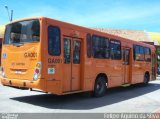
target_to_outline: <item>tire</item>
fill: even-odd
[[[144,80],[143,84],[146,85],[148,85],[150,78],[149,74],[145,74],[144,76]]]
[[[96,97],[100,97],[104,96],[107,88],[106,86],[106,82],[104,77],[98,77],[95,82],[93,96]]]

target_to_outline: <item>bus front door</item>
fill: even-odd
[[[129,76],[130,72],[129,68],[130,70],[130,49],[128,48],[124,48],[123,51],[123,58],[124,72],[124,84],[126,84],[130,83]]]
[[[81,89],[80,74],[81,73],[80,68],[81,70],[80,66],[81,62],[80,58],[81,50],[81,41],[78,39],[68,37],[64,37],[63,42],[64,47],[63,51],[64,57],[63,77],[64,77],[63,80],[63,92],[77,91]]]

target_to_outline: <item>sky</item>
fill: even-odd
[[[7,11],[4,6],[7,5],[9,9],[9,13],[13,8],[14,11],[13,16],[13,20],[15,20],[28,17],[39,16],[44,16],[62,21],[68,22],[74,24],[87,27],[104,28],[123,29],[138,30],[142,30],[150,32],[160,32],[160,0],[0,0],[0,24],[5,24],[9,22]]]

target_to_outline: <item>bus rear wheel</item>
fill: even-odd
[[[106,82],[104,77],[98,77],[95,82],[94,90],[93,95],[95,97],[101,97],[105,95],[106,90],[107,86],[106,88]]]
[[[146,85],[148,85],[150,78],[149,74],[145,74],[144,76],[144,80],[143,84]]]

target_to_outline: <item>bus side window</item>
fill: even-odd
[[[87,57],[90,58],[91,56],[91,35],[89,34],[87,34]]]
[[[142,46],[136,45],[135,46],[135,60],[138,61],[144,61],[144,48]]]
[[[111,59],[116,60],[121,60],[121,45],[120,41],[112,39],[110,40],[111,54]]]
[[[140,60],[140,57],[139,59],[140,55],[140,50],[139,46],[136,46],[135,49],[135,58],[136,60]]]
[[[150,48],[146,48],[145,46],[144,50],[145,54],[145,60],[146,62],[150,62],[151,60],[151,52]]]
[[[48,51],[49,55],[58,56],[60,55],[61,51],[61,50],[60,47],[61,49],[60,44],[60,29],[58,27],[50,26],[48,28]]]
[[[93,53],[92,53],[94,58],[101,58],[101,54],[100,50],[101,42],[99,41],[101,41],[99,37],[95,36],[92,36],[92,47]]]
[[[109,58],[110,56],[110,43],[108,38],[103,38],[102,43],[102,47],[103,51],[102,49],[103,53],[103,57],[105,58]]]
[[[92,47],[93,57],[96,58],[100,58],[104,59],[105,58],[109,58],[110,56],[109,40],[109,39],[104,37],[98,36],[94,36],[96,35],[92,36]]]
[[[140,58],[143,62],[145,58],[144,52],[144,49],[141,45],[140,47],[140,56],[141,56]]]

